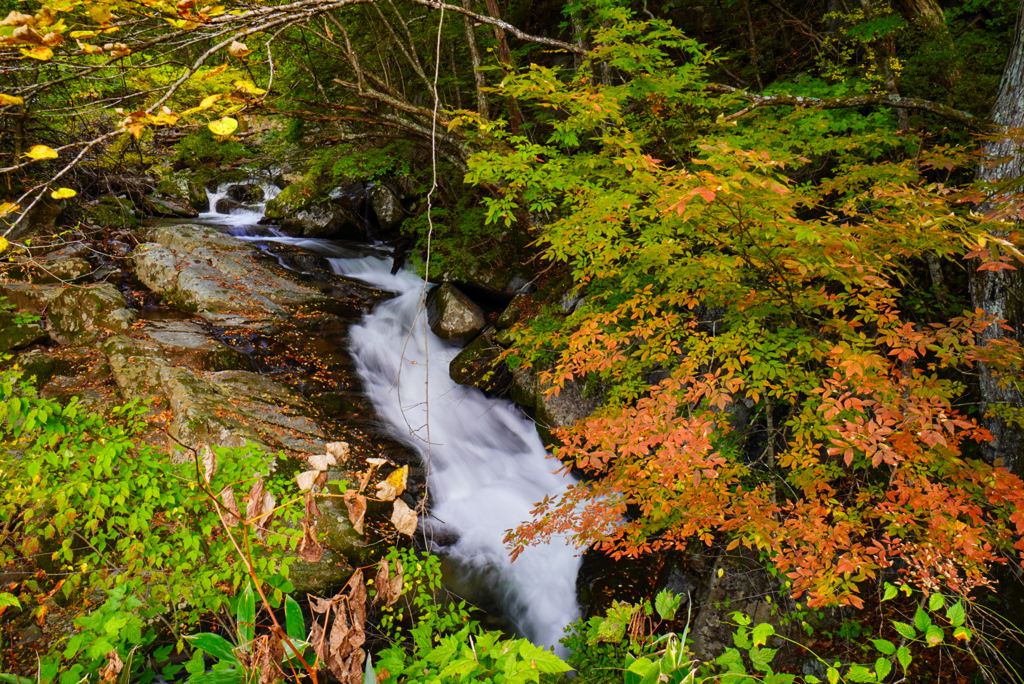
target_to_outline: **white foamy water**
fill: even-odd
[[[258,222],[263,218],[267,201],[276,197],[281,191],[274,183],[264,178],[251,178],[241,182],[220,184],[215,192],[206,190],[210,207],[197,218],[204,223],[223,227],[230,233],[240,236],[258,235],[269,236],[281,235],[278,230],[270,226],[259,226]],[[240,184],[253,184],[261,188],[264,194],[263,201],[249,205],[240,205],[227,214],[217,213],[215,208],[218,201],[226,197],[228,188]]]
[[[576,581],[581,558],[566,537],[526,549],[513,564],[502,541],[506,531],[530,519],[533,506],[547,496],[558,496],[574,480],[554,473],[559,464],[548,456],[533,424],[508,400],[488,398],[477,389],[458,385],[449,378],[448,366],[458,351],[424,328],[420,300],[424,281],[408,270],[391,275],[391,260],[373,257],[329,260],[335,272],[397,293],[396,297],[380,304],[351,333],[351,351],[367,391],[379,415],[390,424],[396,436],[418,450],[428,467],[433,532],[446,532],[458,539],[442,551],[465,568],[475,569],[497,579],[492,591],[523,635],[538,645],[553,646],[563,655],[565,650],[558,643],[566,625],[580,616],[576,596]],[[429,406],[429,450],[427,423]]]

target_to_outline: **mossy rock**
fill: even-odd
[[[482,309],[460,290],[448,282],[431,291],[427,304],[428,321],[432,331],[439,337],[453,344],[464,346],[481,332],[487,323]]]
[[[19,322],[17,314],[9,312],[0,311],[0,354],[24,347],[47,338],[47,333],[39,323],[29,323]]]
[[[498,359],[502,350],[494,342],[489,333],[485,332],[476,338],[451,361],[449,368],[450,377],[458,384],[478,387],[486,394],[493,396],[500,396],[507,393],[512,383],[512,375],[506,364]]]
[[[86,223],[110,230],[131,230],[137,228],[141,223],[133,202],[129,199],[110,196],[103,196],[95,203],[84,208],[84,218]]]
[[[209,200],[204,188],[185,172],[174,172],[161,179],[157,185],[157,191],[161,194],[185,204],[200,212],[209,211]]]
[[[53,338],[64,345],[86,345],[99,339],[109,332],[124,332],[135,322],[137,315],[128,309],[124,296],[111,284],[102,283],[85,287],[67,287],[50,302],[48,316]]]

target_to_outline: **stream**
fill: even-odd
[[[458,586],[483,586],[486,602],[493,603],[520,635],[564,655],[566,651],[558,642],[566,625],[580,616],[576,595],[576,580],[581,561],[580,551],[564,536],[525,550],[513,564],[502,540],[507,530],[529,519],[536,502],[562,493],[575,480],[552,472],[560,466],[547,452],[533,424],[512,401],[487,397],[478,389],[456,384],[449,376],[449,363],[460,350],[437,337],[427,328],[421,304],[425,281],[408,269],[391,275],[392,259],[373,257],[337,258],[352,253],[341,243],[326,240],[285,237],[271,227],[256,224],[262,216],[262,205],[240,208],[227,215],[213,212],[217,199],[224,196],[224,188],[210,194],[210,210],[199,218],[247,241],[287,243],[326,256],[333,272],[397,294],[394,298],[381,303],[350,331],[349,348],[368,397],[394,437],[415,449],[427,467],[430,505],[425,531],[434,552],[441,554],[452,568]],[[270,182],[261,184],[268,199],[279,192]]]

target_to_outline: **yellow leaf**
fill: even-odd
[[[8,241],[2,236],[0,236],[0,252],[1,252],[5,251],[8,246]]]
[[[24,155],[32,159],[37,160],[54,159],[58,157],[58,153],[53,149],[43,145],[35,145]]]
[[[99,46],[83,43],[80,41],[78,41],[79,48],[87,54],[95,54],[102,53],[103,49]]]
[[[236,89],[241,92],[252,95],[261,95],[266,93],[267,91],[256,86],[251,82],[247,80],[236,80],[234,83]]]
[[[103,24],[109,22],[113,17],[109,7],[102,5],[94,5],[89,12],[91,17],[96,23]]]
[[[222,136],[227,136],[234,132],[238,125],[237,119],[226,117],[212,122],[208,123],[208,127],[215,135]]]
[[[68,188],[61,188],[51,193],[51,198],[58,200],[71,198],[76,196],[77,192],[75,190]]]
[[[5,202],[0,204],[0,218],[18,209],[19,205],[9,202]]]
[[[53,58],[53,51],[48,47],[37,47],[32,49],[23,49],[20,51],[22,55],[42,61],[47,61]]]
[[[79,31],[74,31],[70,32],[69,37],[73,39],[77,39],[84,38],[93,37],[99,34],[99,31],[89,30],[81,30]]]
[[[0,93],[0,106],[18,105],[23,104],[23,98]]]
[[[208,79],[216,76],[228,69],[228,64],[223,64],[219,66],[212,69],[201,78]]]
[[[198,109],[206,109],[212,106],[216,101],[222,97],[222,94],[216,94],[205,97],[201,102]]]
[[[241,58],[246,56],[252,52],[245,44],[238,41],[233,41],[227,49],[229,54],[234,57]]]

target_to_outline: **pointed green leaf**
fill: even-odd
[[[247,585],[245,590],[239,598],[236,614],[236,618],[238,625],[239,633],[242,645],[246,645],[253,641],[255,634],[255,597],[251,585]]]
[[[775,631],[773,625],[766,623],[760,623],[753,628],[752,634],[754,646],[762,646],[767,643],[767,638],[775,634]]]
[[[878,650],[885,655],[890,656],[894,654],[896,649],[895,645],[891,642],[887,640],[877,639],[871,639],[873,643]]]
[[[662,620],[673,620],[681,603],[681,595],[677,595],[667,590],[663,590],[656,596],[655,603],[655,607]]]
[[[922,608],[918,607],[915,613],[914,620],[914,625],[919,631],[924,632],[932,623],[930,618],[926,612]]]
[[[884,595],[882,600],[885,601],[891,600],[893,598],[898,594],[897,588],[891,584],[887,582],[884,586]]]
[[[209,654],[217,658],[222,662],[233,664],[238,664],[237,658],[234,654],[234,646],[224,638],[216,634],[210,633],[203,633],[186,637],[192,646]]]
[[[289,636],[300,641],[305,641],[306,637],[306,630],[305,623],[301,608],[297,602],[289,596],[286,596],[285,601],[286,630]]]
[[[893,621],[892,623],[897,632],[903,637],[907,639],[912,639],[916,638],[916,631],[911,625],[897,621]]]
[[[936,612],[945,607],[945,598],[942,594],[934,593],[929,598],[929,611]]]
[[[911,657],[909,648],[902,646],[898,648],[896,656],[905,674],[911,663]]]
[[[958,627],[964,624],[966,616],[962,600],[957,602],[946,609],[946,614],[947,618],[954,627]]]

